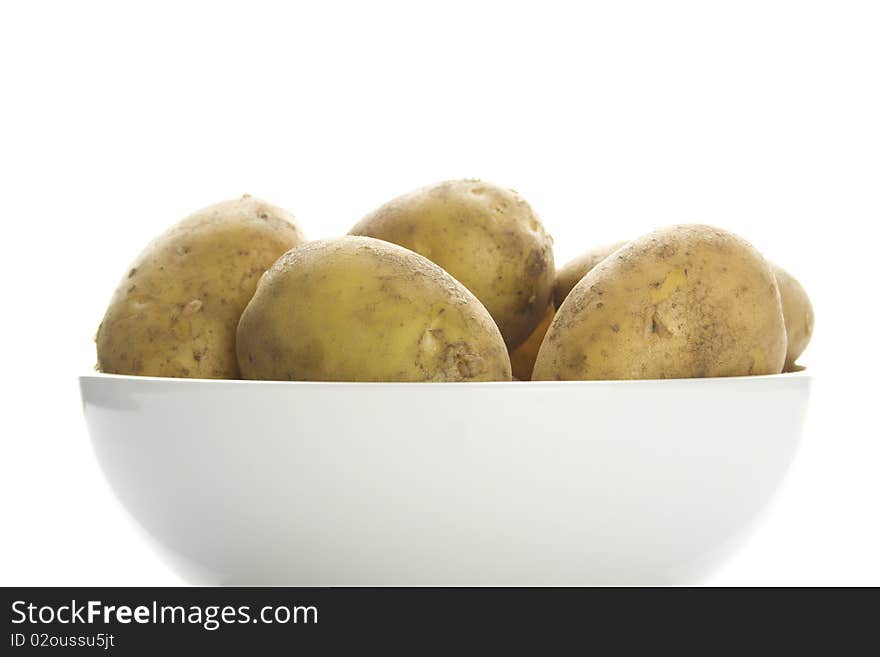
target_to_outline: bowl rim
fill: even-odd
[[[347,388],[351,387],[436,388],[457,388],[538,387],[543,388],[555,386],[575,387],[652,385],[720,385],[745,381],[812,380],[811,371],[799,365],[797,370],[773,374],[720,377],[653,379],[612,379],[588,380],[502,381],[462,382],[399,382],[313,381],[259,380],[164,377],[116,374],[99,372],[83,374],[78,377],[80,383],[106,381],[149,383],[179,385],[243,386],[247,387],[268,386]]]

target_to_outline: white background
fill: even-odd
[[[82,419],[76,377],[94,365],[92,337],[118,279],[146,241],[194,209],[247,191],[293,211],[312,238],[344,233],[360,216],[391,197],[435,180],[474,176],[517,188],[531,203],[555,238],[558,264],[591,245],[635,236],[661,224],[707,222],[738,232],[799,277],[813,298],[817,316],[815,340],[802,360],[816,376],[804,443],[778,501],[757,536],[711,582],[717,584],[880,584],[880,459],[876,354],[878,329],[877,224],[880,214],[880,21],[876,2],[478,2],[373,2],[320,2],[307,9],[257,3],[93,3],[6,2],[0,10],[0,183],[3,395],[0,476],[3,530],[0,584],[158,585],[179,583],[141,541],[113,500],[93,460]]]

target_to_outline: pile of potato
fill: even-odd
[[[290,213],[250,196],[213,205],[187,217],[151,243],[124,274],[96,335],[98,370],[110,373],[169,377],[333,381],[463,381],[649,379],[770,374],[792,369],[810,340],[814,313],[805,291],[791,275],[766,261],[752,245],[728,232],[702,224],[664,227],[634,240],[591,249],[556,272],[550,236],[531,207],[518,193],[476,180],[456,180],[432,185],[392,200],[360,220],[345,237],[308,242]]]

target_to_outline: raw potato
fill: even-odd
[[[811,339],[814,323],[814,314],[811,302],[805,290],[793,276],[779,266],[773,266],[780,293],[788,343],[784,371],[793,371],[797,369],[795,363],[797,359],[803,352]]]
[[[203,209],[182,220],[148,246],[131,266],[115,292],[96,336],[98,369],[103,372],[151,376],[205,378],[238,378],[239,374],[235,351],[235,332],[240,315],[253,294],[260,277],[278,257],[305,240],[290,213],[247,195],[239,199],[223,202]]]
[[[623,247],[590,271],[573,289],[559,309],[539,352],[533,376],[533,380],[643,379],[732,376],[779,373],[785,361],[786,337],[778,288],[771,267],[751,245],[731,233],[707,226],[676,226],[657,230]]]
[[[563,267],[557,271],[554,289],[554,300],[556,308],[560,307],[567,296],[577,283],[591,270],[598,264],[612,253],[626,244],[626,242],[618,242],[610,245],[605,245],[591,249],[570,261]]]
[[[527,202],[515,192],[476,180],[459,180],[438,183],[392,200],[363,219],[349,233],[353,235],[364,235],[395,243],[421,254],[439,265],[467,287],[485,306],[497,324],[509,348],[513,348],[525,340],[541,320],[551,298],[554,275],[552,240]]]
[[[238,327],[237,348],[242,374],[249,379],[337,381],[509,381],[511,377],[510,362],[501,335],[487,311],[465,287],[433,262],[407,249],[373,238],[352,236],[309,243],[283,255],[263,277],[254,296],[243,313]]]
[[[539,349],[546,333],[555,315],[555,308],[553,304],[549,304],[544,317],[528,338],[521,344],[510,352],[512,371],[516,380],[527,381],[531,380],[533,370]]]

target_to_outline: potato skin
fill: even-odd
[[[527,202],[516,193],[478,180],[469,179],[443,182],[428,186],[392,200],[368,215],[352,228],[349,234],[369,236],[398,244],[423,255],[439,265],[467,287],[487,309],[497,324],[509,348],[515,347],[527,338],[540,321],[550,300],[555,276],[551,238]]]
[[[574,286],[591,270],[598,264],[612,253],[626,244],[626,242],[615,242],[617,243],[600,246],[590,249],[568,262],[561,269],[557,270],[554,288],[554,299],[555,307],[559,308]]]
[[[334,381],[478,381],[511,380],[510,363],[503,340],[487,311],[463,285],[428,259],[396,245],[371,238],[350,236],[308,243],[285,254],[264,275],[255,294],[242,315],[237,334],[237,353],[243,376],[252,379]]]
[[[132,264],[113,295],[96,337],[98,368],[101,372],[167,377],[232,379],[239,377],[234,341],[239,317],[255,290],[260,277],[280,255],[304,241],[303,234],[290,214],[261,200],[246,195],[241,198],[218,203],[195,212],[152,241]]]
[[[538,354],[533,380],[644,379],[730,376],[779,373],[785,361],[786,337],[778,288],[770,266],[750,244],[733,234],[709,226],[691,225],[660,229],[631,242],[601,262],[576,285],[560,307]]]
[[[810,299],[802,285],[790,273],[776,265],[772,265],[779,289],[787,336],[787,350],[784,371],[793,371],[797,369],[795,362],[806,348],[812,336],[814,324],[814,312]]]
[[[530,381],[537,355],[545,335],[555,315],[556,310],[553,304],[549,304],[545,315],[529,337],[517,347],[510,351],[510,357],[513,375],[518,381]]]

